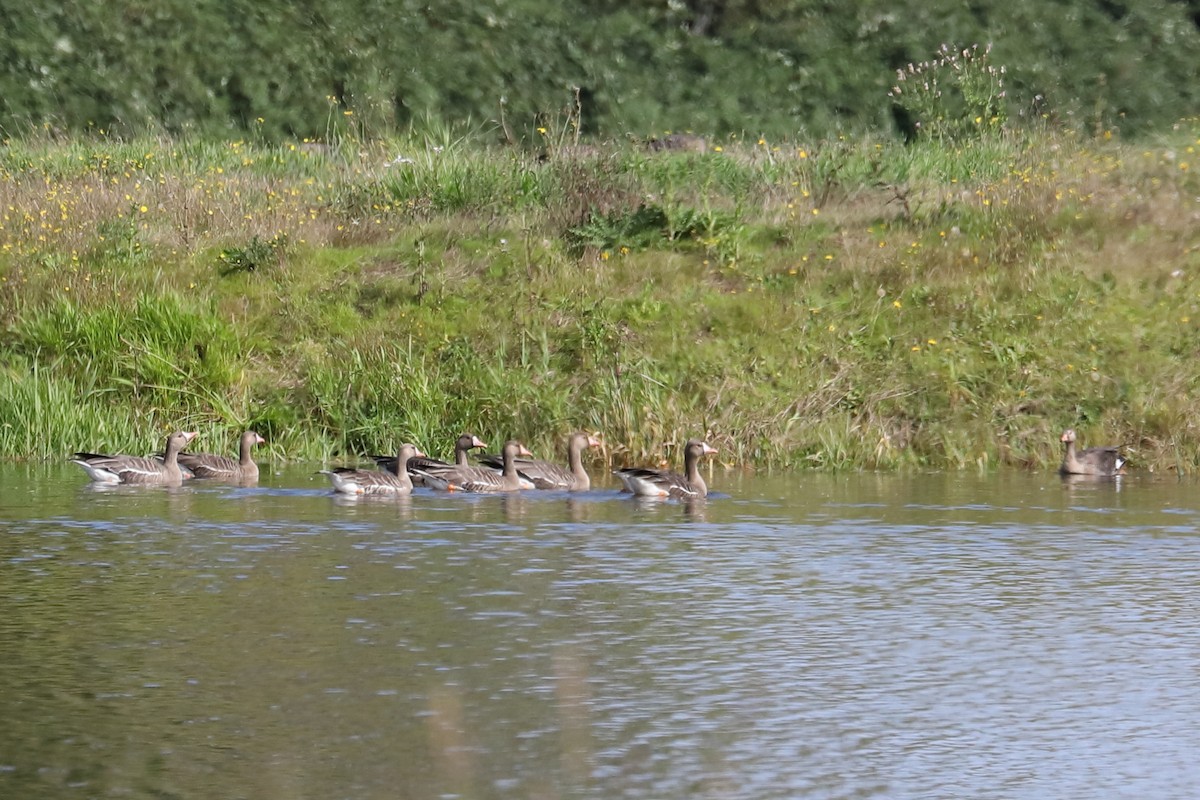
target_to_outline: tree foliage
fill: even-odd
[[[486,125],[503,115],[516,136],[527,136],[541,116],[565,107],[579,88],[585,133],[607,137],[675,130],[778,136],[893,125],[888,93],[897,69],[933,58],[944,44],[957,49],[991,42],[993,63],[1006,66],[1010,117],[1050,112],[1088,127],[1150,128],[1196,112],[1200,101],[1194,66],[1200,62],[1200,13],[1195,0],[1066,0],[1052,4],[1036,0],[858,0],[848,3],[831,0],[312,0],[303,4],[280,0],[0,0],[0,124],[10,135],[38,127],[250,133],[267,138],[328,137],[348,123],[369,134],[435,121]]]

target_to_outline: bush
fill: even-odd
[[[1001,129],[1007,118],[1004,84],[1005,66],[996,67],[988,62],[992,47],[988,45],[981,51],[977,44],[960,50],[943,44],[934,60],[907,65],[896,72],[897,82],[887,94],[911,125],[913,134],[941,141],[975,137]]]
[[[374,0],[318,0],[300,5],[279,0],[163,0],[150,8],[133,0],[6,3],[0,67],[0,126],[10,134],[35,129],[196,132],[273,141],[296,138],[357,142],[438,122],[489,124],[492,137],[535,146],[544,113],[578,97],[580,132],[589,137],[651,136],[670,130],[769,136],[817,135],[891,125],[886,89],[896,71],[924,59],[944,42],[992,41],[1009,68],[1009,99],[1020,113],[1082,119],[1091,126],[1147,127],[1172,121],[1200,105],[1200,84],[1193,80],[1200,44],[1194,10],[1180,2],[1098,3],[1086,0],[959,3],[949,1],[845,4],[827,9],[811,0],[646,3],[642,0],[443,0],[435,5]],[[998,108],[964,84],[962,108],[947,108],[946,119],[991,120]]]

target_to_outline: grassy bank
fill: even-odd
[[[59,458],[79,448],[146,451],[172,427],[200,429],[206,449],[232,449],[237,430],[254,426],[277,457],[324,458],[390,449],[402,439],[441,453],[463,428],[495,441],[513,435],[545,453],[571,428],[602,431],[614,460],[652,458],[691,434],[707,432],[727,463],[816,468],[970,467],[1009,464],[1042,468],[1058,462],[1060,429],[1075,425],[1084,441],[1125,444],[1136,468],[1193,470],[1200,465],[1200,309],[1200,121],[1188,121],[1148,142],[1092,141],[1061,132],[997,136],[950,147],[852,138],[810,142],[722,141],[702,153],[653,152],[623,143],[591,148],[556,147],[551,129],[545,154],[486,148],[467,137],[271,147],[240,142],[138,141],[11,141],[0,153],[0,455]]]

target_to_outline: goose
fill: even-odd
[[[469,433],[463,433],[456,441],[454,450],[455,456],[454,464],[461,466],[469,466],[468,451],[474,448],[484,448],[488,446],[479,437]],[[424,479],[416,472],[421,469],[446,467],[451,465],[445,461],[421,455],[410,459],[408,463],[408,471],[411,479],[416,486],[424,486]],[[371,456],[380,468],[391,473],[397,473],[397,458],[393,456]]]
[[[1122,473],[1126,460],[1115,446],[1100,446],[1088,448],[1077,452],[1076,445],[1077,433],[1072,429],[1066,429],[1059,438],[1064,445],[1064,456],[1059,472],[1064,475],[1114,476]]]
[[[178,462],[197,478],[212,478],[245,482],[258,481],[259,469],[251,456],[251,450],[255,445],[265,443],[263,437],[253,431],[246,431],[240,436],[239,451],[239,458],[235,460],[227,456],[205,453],[193,453],[181,452],[178,456]]]
[[[698,461],[705,455],[714,454],[718,451],[702,440],[694,439],[688,441],[684,449],[684,459],[685,471],[683,475],[671,471],[648,468],[622,468],[613,472],[623,482],[625,489],[636,496],[645,497],[670,497],[679,499],[700,498],[706,497],[708,492],[706,484],[699,472]]]
[[[320,474],[328,475],[335,493],[354,495],[409,495],[413,489],[413,484],[409,477],[407,466],[410,459],[424,456],[414,445],[405,443],[400,446],[396,459],[399,469],[398,474],[384,471],[349,468],[336,468],[332,470],[321,470]]]
[[[72,462],[82,467],[93,482],[108,484],[158,484],[179,485],[185,476],[178,463],[179,452],[197,436],[197,432],[176,431],[167,437],[162,460],[154,458],[125,455],[109,455],[80,452],[75,453]]]
[[[601,441],[595,436],[580,431],[571,435],[568,441],[568,467],[543,460],[521,457],[514,458],[514,463],[519,474],[530,482],[534,489],[548,490],[587,491],[590,487],[590,479],[582,463],[582,453],[587,448],[601,446]],[[497,455],[488,455],[480,458],[480,463],[494,469],[501,469],[503,465],[502,457]]]
[[[416,470],[416,474],[423,478],[427,487],[447,491],[458,491],[474,493],[485,493],[519,491],[522,487],[522,479],[516,469],[515,458],[533,455],[517,440],[508,440],[502,449],[502,472],[497,472],[491,468],[466,465],[455,465],[435,466]]]

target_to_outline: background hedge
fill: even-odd
[[[347,120],[369,135],[420,125],[468,124],[501,135],[500,106],[514,138],[529,137],[579,94],[585,134],[609,138],[671,130],[775,136],[894,126],[887,91],[901,66],[933,57],[941,44],[994,43],[993,63],[1006,66],[1011,116],[1052,114],[1086,130],[1151,128],[1196,113],[1200,96],[1200,0],[856,0],[312,0],[302,3],[279,0],[1,0],[0,16],[0,126],[11,137],[29,129],[193,132],[259,136],[265,140],[326,137]]]

